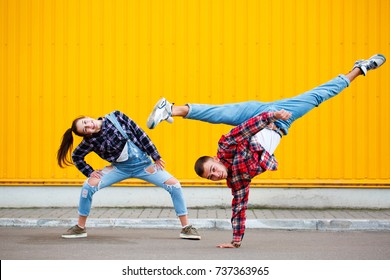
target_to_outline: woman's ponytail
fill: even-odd
[[[72,127],[70,128],[64,133],[60,147],[57,153],[57,157],[58,165],[63,168],[70,165],[74,165],[71,159],[71,153],[73,145],[73,137],[72,132],[79,136],[83,137],[83,135],[79,133],[78,133],[76,125],[78,120],[79,120],[85,117],[83,116],[76,118],[72,123]]]
[[[57,153],[57,157],[58,165],[63,168],[63,167],[68,166],[73,164],[70,153],[73,146],[73,139],[72,130],[70,127],[64,134],[62,138],[62,141],[59,149]]]

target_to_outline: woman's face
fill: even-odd
[[[101,122],[100,122],[97,120],[89,117],[85,117],[80,119],[79,119],[76,124],[76,126],[78,133],[85,136],[89,136],[100,131],[101,127]]]

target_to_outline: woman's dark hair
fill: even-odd
[[[72,124],[71,128],[67,129],[64,134],[62,138],[62,141],[59,149],[57,153],[57,157],[58,165],[63,168],[67,166],[72,165],[73,163],[71,159],[71,152],[73,145],[73,137],[72,132],[76,134],[76,135],[81,137],[85,136],[81,134],[77,131],[77,129],[76,125],[78,120],[79,120],[85,117],[83,116],[76,118],[72,123]]]
[[[196,161],[194,169],[198,176],[202,177],[202,175],[204,172],[204,164],[208,161],[213,159],[212,157],[208,156],[202,156]]]

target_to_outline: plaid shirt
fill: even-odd
[[[72,155],[72,160],[75,165],[85,176],[89,177],[94,170],[84,159],[87,154],[94,152],[104,159],[111,163],[116,161],[116,160],[120,155],[127,141],[111,122],[107,118],[103,118],[102,126],[100,131],[90,137],[84,137],[81,143],[77,146]],[[161,158],[155,146],[145,132],[131,119],[120,111],[114,111],[114,113],[126,134],[128,135],[130,140],[141,150],[147,153],[155,161]]]
[[[246,216],[245,212],[247,208],[250,182],[253,177],[268,170],[276,170],[278,165],[275,157],[271,155],[256,141],[252,140],[252,136],[257,133],[268,125],[276,120],[273,116],[273,112],[265,112],[252,118],[231,130],[229,133],[221,137],[218,143],[219,146],[217,156],[228,169],[227,185],[231,189],[233,197],[232,204],[232,217],[231,219],[233,231],[233,241],[240,242],[244,236]]]

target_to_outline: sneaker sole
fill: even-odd
[[[154,116],[157,110],[160,109],[162,103],[166,101],[163,98],[159,100],[154,107],[153,111],[151,113],[148,118],[147,122],[147,126],[150,130],[151,129],[155,128],[157,124],[155,124],[153,120],[154,118]]]
[[[87,233],[81,233],[83,234],[71,235],[62,235],[62,238],[68,239],[83,238],[87,237]]]
[[[185,239],[197,240],[201,240],[201,237],[200,236],[190,235],[180,234],[180,238]]]

